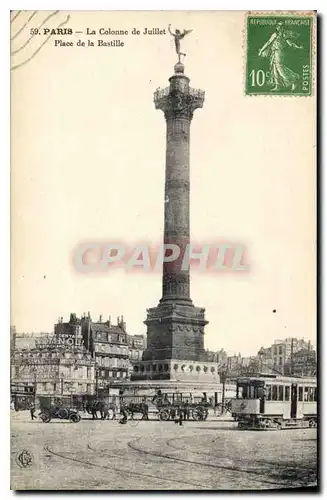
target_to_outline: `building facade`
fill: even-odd
[[[286,369],[288,372],[292,364],[292,359],[297,352],[304,350],[310,350],[311,346],[310,342],[302,338],[301,339],[291,337],[281,340],[275,340],[274,344],[270,347],[271,351],[271,356],[273,368],[282,374],[284,374]]]
[[[87,317],[84,315],[80,321],[84,346],[91,355],[95,363],[96,369],[97,389],[104,391],[117,382],[127,380],[129,373],[129,351],[127,339],[126,324],[123,317],[117,317],[117,325],[112,325],[110,316],[107,321],[103,321],[101,315],[98,321],[93,321],[89,313]]]
[[[29,349],[21,349],[14,352],[12,359],[11,382],[12,387],[23,386],[26,393],[30,393],[34,392],[37,396],[74,396],[93,395],[95,392],[95,364],[90,353],[87,352],[81,342],[77,343],[69,337],[66,339],[53,335],[41,340],[36,341],[36,347]]]

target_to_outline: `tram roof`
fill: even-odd
[[[238,382],[262,381],[276,381],[294,383],[296,382],[301,383],[301,382],[316,383],[316,377],[287,376],[276,374],[252,374],[254,375],[244,376],[239,377],[235,380]]]

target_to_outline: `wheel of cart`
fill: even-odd
[[[69,416],[69,420],[73,423],[77,423],[81,420],[81,416],[77,413],[71,413]]]
[[[204,407],[200,406],[195,408],[192,411],[192,418],[197,421],[202,420],[206,420],[208,416],[208,409]]]
[[[50,412],[44,411],[42,411],[39,415],[40,419],[44,422],[42,423],[46,423],[50,422],[51,418],[51,416]]]
[[[168,421],[170,418],[170,413],[169,409],[161,409],[159,412],[159,419],[163,421]]]

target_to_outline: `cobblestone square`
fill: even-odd
[[[147,421],[130,421],[125,425],[121,425],[116,421],[94,421],[84,418],[77,424],[54,420],[47,424],[30,420],[27,412],[13,412],[11,431],[11,488],[17,490],[30,489],[53,490],[189,490],[254,490],[316,486],[316,470],[317,450],[316,429],[301,429],[264,432],[238,430],[234,421],[221,421],[212,418],[204,422],[186,422],[182,427],[173,422]],[[32,454],[32,464],[24,469],[18,465],[17,456],[24,448]]]

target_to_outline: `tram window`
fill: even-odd
[[[290,399],[290,388],[289,386],[285,386],[285,401],[289,401]]]
[[[309,387],[305,387],[304,390],[304,402],[307,402],[309,399]]]
[[[309,389],[309,395],[308,400],[312,402],[313,400],[314,402],[314,389],[315,388],[311,387]]]
[[[278,386],[274,385],[272,387],[272,399],[273,401],[277,401],[277,387]]]
[[[278,387],[278,399],[279,401],[283,401],[284,399],[284,386],[280,385]]]
[[[237,398],[240,399],[245,399],[247,396],[247,386],[238,386],[237,394]]]
[[[298,389],[298,401],[303,401],[303,388],[301,385]]]
[[[272,387],[271,385],[267,385],[266,388],[266,400],[270,401],[272,398]]]

